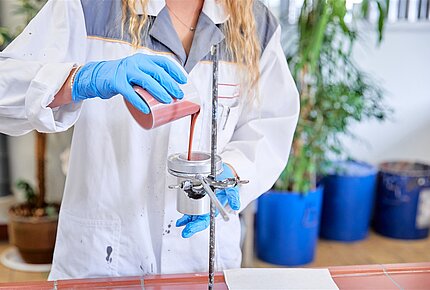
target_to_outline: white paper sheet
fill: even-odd
[[[319,269],[273,268],[244,268],[240,269],[233,269],[224,271],[225,280],[227,285],[230,290],[251,290],[263,289],[267,290],[272,289],[298,289],[302,290],[307,289],[338,289],[329,272],[328,269]]]

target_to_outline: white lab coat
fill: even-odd
[[[170,153],[186,152],[189,128],[189,118],[185,118],[149,131],[142,129],[129,114],[121,96],[116,96],[108,100],[92,99],[51,109],[47,107],[68,76],[73,66],[91,61],[117,59],[136,53],[128,42],[87,35],[82,5],[79,0],[59,0],[49,2],[24,31],[0,56],[0,132],[12,135],[23,135],[35,129],[41,132],[59,132],[75,126],[71,150],[70,163],[60,215],[57,239],[50,279],[57,279],[208,271],[208,229],[188,239],[181,238],[181,228],[175,228],[175,221],[182,215],[176,211],[176,192],[166,187],[177,182],[166,170],[166,158]],[[272,186],[286,164],[299,111],[298,93],[288,68],[280,43],[280,28],[268,39],[260,60],[261,78],[259,85],[259,102],[251,106],[239,101],[246,97],[230,89],[223,90],[226,98],[220,98],[218,150],[224,161],[232,165],[242,179],[248,179],[250,183],[240,188],[242,208]],[[188,77],[200,94],[202,109],[195,131],[195,149],[209,151],[210,138],[212,65],[209,61],[199,61],[191,70]],[[237,213],[232,213],[229,223],[217,217],[216,240],[216,270],[240,267],[241,255],[240,244],[240,225]],[[234,63],[221,61],[219,67],[219,84],[238,85],[240,80]],[[226,16],[214,0],[205,0],[203,11],[215,24],[225,22]],[[149,15],[157,15],[164,5],[164,1],[150,1]],[[175,54],[155,51],[142,47],[137,52],[151,54],[163,54],[177,62]],[[228,116],[225,107],[230,107]]]

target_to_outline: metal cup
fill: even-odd
[[[124,98],[125,104],[133,117],[142,128],[149,130],[192,114],[197,113],[200,109],[199,99],[196,91],[192,85],[187,84],[181,87],[184,93],[184,98],[181,100],[173,99],[172,103],[168,104],[161,103],[145,90],[137,85],[133,87],[136,92],[147,104],[150,110],[149,114],[145,114],[136,108]]]

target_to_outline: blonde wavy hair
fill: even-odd
[[[256,30],[256,25],[253,10],[254,0],[218,0],[223,6],[229,16],[223,27],[226,38],[227,49],[234,61],[238,64],[244,78],[245,87],[249,89],[256,89],[260,75],[259,68],[259,61],[261,50]],[[143,28],[148,20],[147,7],[149,0],[122,0],[122,26],[124,32],[124,27],[128,19],[128,31],[131,37],[133,47],[137,48],[141,43],[141,37]],[[142,15],[139,14],[136,8],[137,1],[139,1],[143,11]]]

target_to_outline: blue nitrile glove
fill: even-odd
[[[208,213],[204,215],[185,215],[181,218],[176,221],[176,227],[180,227],[185,226],[182,232],[182,238],[188,238],[198,232],[202,231],[208,227],[210,222],[210,217]],[[236,187],[223,189],[221,190],[216,190],[216,195],[222,205],[224,206],[228,203],[232,210],[239,210],[240,206],[240,201],[239,190],[237,186]],[[217,176],[217,180],[223,180],[227,178],[235,177],[231,168],[227,165],[223,163],[223,172]]]
[[[183,84],[187,82],[186,76],[182,72],[174,63],[165,57],[161,56],[147,55],[139,53],[118,60],[95,62],[90,62],[79,69],[75,76],[72,91],[72,98],[75,102],[90,98],[99,97],[103,99],[108,99],[118,94],[120,94],[134,106],[145,114],[149,113],[149,109],[145,102],[139,96],[132,87],[134,85],[140,86],[149,92],[154,98],[163,103],[170,103],[172,100],[171,96],[178,99],[183,98],[183,93],[176,82]]]

